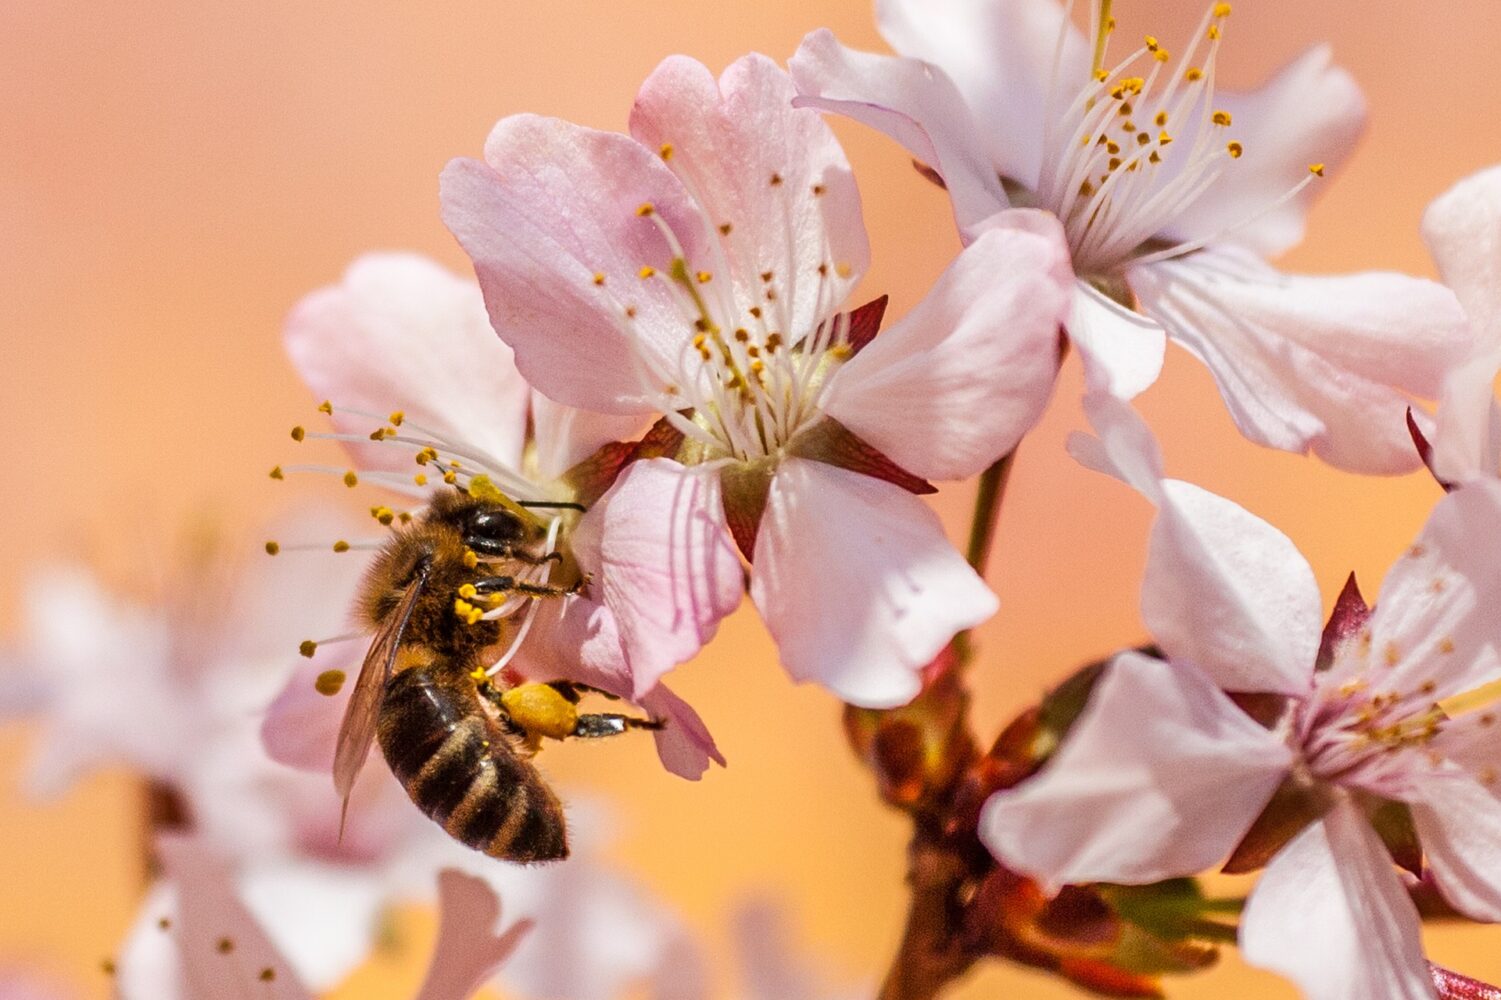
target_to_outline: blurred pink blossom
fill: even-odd
[[[1347,73],[1331,65],[1328,47],[1313,47],[1252,94],[1216,92],[1216,70],[1230,5],[1214,2],[1178,52],[1152,38],[1117,65],[1106,60],[1098,7],[1094,4],[1096,52],[1055,0],[877,0],[878,27],[899,58],[847,50],[824,28],[809,35],[790,63],[805,106],[842,113],[894,137],[948,189],[961,235],[969,242],[985,230],[996,213],[1018,205],[1045,209],[1063,222],[1078,283],[1067,332],[1083,360],[1088,388],[1131,398],[1157,380],[1170,337],[1209,367],[1241,432],[1258,443],[1295,452],[1310,450],[1336,466],[1362,472],[1401,472],[1417,464],[1402,424],[1410,394],[1432,399],[1468,345],[1454,297],[1432,283],[1383,272],[1324,278],[1283,275],[1263,262],[1300,240],[1313,184],[1352,152],[1366,117],[1363,98]]]
[[[1013,448],[1044,407],[1055,378],[1067,280],[1060,228],[1051,218],[1026,216],[975,239],[913,312],[874,339],[881,305],[840,313],[870,258],[857,189],[843,151],[817,113],[792,108],[793,83],[771,60],[752,54],[733,63],[719,79],[688,57],[669,57],[646,80],[633,107],[629,137],[526,114],[503,119],[487,139],[484,161],[455,160],[442,175],[443,218],[473,259],[493,324],[536,389],[566,405],[640,419],[657,414],[682,443],[627,467],[575,543],[593,554],[640,692],[695,651],[740,600],[742,554],[751,561],[750,593],[794,678],[820,682],[846,701],[871,707],[903,704],[919,690],[919,671],[954,634],[993,615],[996,599],[946,540],[936,516],[916,497],[930,479],[960,479],[978,472]]]
[[[1437,884],[1454,907],[1480,921],[1501,921],[1501,799],[1496,798],[1496,719],[1485,686],[1501,678],[1492,611],[1501,597],[1501,482],[1476,483],[1445,496],[1409,550],[1391,567],[1370,617],[1342,601],[1341,620],[1321,644],[1320,600],[1312,571],[1286,536],[1236,505],[1183,481],[1165,478],[1150,434],[1125,402],[1095,398],[1090,413],[1099,437],[1070,442],[1084,463],[1125,480],[1157,505],[1141,602],[1143,618],[1167,660],[1127,652],[1113,660],[1063,746],[1035,778],[993,796],[982,816],[982,837],[1002,861],[1049,884],[1095,881],[1145,883],[1202,871],[1230,854],[1285,780],[1313,796],[1319,807],[1305,827],[1275,853],[1242,914],[1240,941],[1246,960],[1289,976],[1315,1000],[1434,997],[1434,987],[1421,949],[1418,914],[1366,812],[1377,802],[1405,803]],[[1224,691],[1284,695],[1285,707],[1269,730],[1241,709]]]

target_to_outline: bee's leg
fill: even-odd
[[[576,682],[559,680],[559,681],[547,682],[573,703],[578,703],[584,694],[598,695],[610,700],[619,700],[619,696],[599,688]]]
[[[485,553],[471,545],[485,560],[492,559],[498,560],[502,559],[511,560],[532,566],[539,566],[550,562],[560,564],[565,560],[561,552],[552,552],[542,556],[537,556],[521,550],[508,548],[506,551]]]
[[[600,738],[621,734],[631,729],[660,730],[666,726],[665,720],[655,719],[645,719],[612,713],[600,713],[598,714],[582,714],[578,716],[576,725],[571,735],[582,738]]]
[[[583,585],[583,581],[567,586],[558,586],[520,581],[512,576],[494,576],[475,580],[473,586],[480,595],[517,593],[535,597],[561,597],[570,596],[579,592]]]

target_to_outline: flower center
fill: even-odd
[[[689,329],[669,370],[648,373],[661,387],[661,408],[670,422],[706,451],[702,459],[753,462],[775,457],[787,443],[819,417],[824,389],[833,370],[851,355],[848,314],[833,314],[839,303],[835,279],[849,276],[847,264],[819,263],[810,288],[806,276],[797,275],[791,261],[782,272],[767,270],[740,282],[740,294],[711,270],[691,268],[670,225],[647,203],[637,213],[656,222],[674,253],[665,271],[646,264],[640,271],[641,280],[665,282]],[[812,297],[817,322],[812,330],[792,330],[794,312],[788,299],[793,295]],[[722,245],[714,243],[719,273],[731,273]],[[755,290],[747,303],[744,288]]]
[[[1231,4],[1220,2],[1210,6],[1178,62],[1153,36],[1112,69],[1105,62],[1114,25],[1110,0],[1103,0],[1094,12],[1095,43],[1092,75],[1065,110],[1056,108],[1061,83],[1055,74],[1049,91],[1042,171],[1037,196],[1040,205],[1054,212],[1064,225],[1078,275],[1109,278],[1127,264],[1179,255],[1204,246],[1208,239],[1174,245],[1162,240],[1180,214],[1206,194],[1226,169],[1245,154],[1245,146],[1231,136],[1232,114],[1213,107],[1217,58]],[[1300,184],[1257,212],[1258,216],[1290,199],[1324,170],[1316,163]]]

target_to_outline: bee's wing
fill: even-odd
[[[405,591],[397,607],[374,638],[365,659],[342,721],[337,740],[333,770],[335,788],[347,805],[348,797],[373,742],[384,687],[392,672],[406,627],[427,579],[428,569],[423,567]]]

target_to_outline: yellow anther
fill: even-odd
[[[650,202],[645,202],[640,205],[636,211],[636,215],[640,217],[649,217],[655,214],[655,206]]]
[[[1223,2],[1217,3],[1213,9],[1213,16],[1222,19],[1230,16],[1232,9],[1232,4]]]
[[[293,440],[297,442],[302,442],[305,438],[306,433],[305,428],[300,425],[292,427],[290,435]]]
[[[1214,125],[1224,127],[1229,127],[1232,123],[1232,117],[1230,113],[1222,110],[1218,110],[1213,113],[1211,119]]]
[[[1325,175],[1325,163],[1314,163],[1309,166],[1310,173],[1321,178]]]
[[[773,173],[770,178],[769,182],[771,186],[780,186],[783,182],[782,176],[778,173]]]
[[[466,568],[474,569],[479,563],[478,555],[473,550],[466,549],[463,558],[463,563]]]
[[[1150,144],[1151,138],[1148,134],[1143,132],[1144,133],[1138,133],[1136,139],[1138,146],[1144,146]]]
[[[1233,141],[1227,144],[1227,151],[1232,159],[1238,159],[1243,155],[1244,149],[1242,144],[1237,141]]]
[[[823,184],[814,184],[811,189],[812,194],[816,197],[821,197],[826,193],[827,189]]]
[[[659,148],[659,155],[664,160],[670,160],[674,153],[674,148],[672,144],[664,142]]]
[[[1166,125],[1169,118],[1167,111],[1160,111],[1154,118],[1154,122],[1157,126],[1162,127]]]
[[[835,265],[835,272],[841,278],[849,278],[852,274],[852,268],[850,264],[846,262],[837,262]]]
[[[1154,52],[1158,50],[1159,46],[1159,41],[1155,36],[1147,35],[1145,38],[1145,44],[1148,50]]]
[[[1215,41],[1219,40],[1221,36],[1221,32],[1218,24],[1211,24],[1208,29],[1207,34],[1208,40]]]
[[[444,483],[450,485],[455,485],[457,481],[457,476],[452,470],[444,472],[443,477]]]
[[[222,937],[217,941],[216,948],[220,954],[230,954],[234,949],[234,943],[232,939],[228,937]]]
[[[1450,654],[1454,652],[1455,648],[1455,643],[1451,638],[1445,637],[1440,642],[1438,646],[1440,652],[1444,654]]]
[[[748,311],[753,318],[760,319],[762,316],[762,309],[758,306],[752,306]]]
[[[306,658],[310,658],[314,656],[318,644],[312,640],[304,640],[299,645],[299,651],[300,655]]]
[[[1093,196],[1095,190],[1091,182],[1086,178],[1081,184],[1079,190],[1080,195],[1087,198]]]
[[[350,470],[345,473],[342,479],[346,487],[353,488],[358,485],[358,476],[354,471]]]
[[[268,540],[264,547],[267,554],[273,556],[277,555],[280,551],[279,543],[273,540]]]
[[[637,310],[635,306],[628,306],[624,311],[625,316],[629,319],[634,319],[637,314]]]
[[[438,452],[433,448],[429,446],[422,449],[418,452],[415,459],[417,464],[425,466],[430,462],[437,461],[439,457]]]
[[[1096,69],[1093,74],[1096,81],[1103,82],[1108,79],[1108,74],[1106,70],[1102,69]]]
[[[410,523],[414,516],[409,511],[403,511],[398,514],[398,519],[404,524]]]
[[[380,506],[372,510],[372,516],[381,524],[385,526],[391,525],[397,516],[394,511],[388,507],[384,506]]]
[[[733,228],[731,223],[725,222],[718,227],[721,234],[727,236],[732,232]]]
[[[1158,140],[1159,145],[1164,146],[1170,144],[1173,140],[1172,136],[1165,130],[1164,130],[1159,133]]]
[[[344,670],[325,670],[312,683],[312,689],[322,695],[331,698],[344,688]]]
[[[1108,167],[1111,171],[1119,169],[1123,161],[1118,157],[1113,157],[1109,160]]]
[[[829,348],[826,353],[835,360],[841,361],[846,360],[853,355],[854,351],[850,344],[841,342],[834,345]]]
[[[472,583],[465,583],[460,586],[458,590],[459,597],[469,600],[477,599],[478,593],[477,588]]]
[[[593,283],[597,286],[604,286],[606,279],[606,275],[601,272],[596,272],[593,276]]]
[[[258,975],[259,980],[263,982],[271,982],[275,980],[275,970],[269,966],[261,969]]]
[[[1170,54],[1168,50],[1162,49],[1158,49],[1153,54],[1155,60],[1161,63],[1166,63],[1170,61]]]
[[[638,272],[640,278],[644,279],[648,279],[652,277],[656,274],[656,269],[649,265],[643,265]]]
[[[1117,113],[1122,116],[1128,116],[1133,113],[1134,109],[1133,105],[1128,101],[1124,101],[1120,106]]]
[[[330,401],[326,400],[319,405],[318,410],[327,415],[331,415],[333,411],[333,407]]]
[[[700,270],[695,275],[697,281],[701,284],[705,284],[712,280],[712,273],[708,271]]]
[[[413,482],[418,486],[424,486],[427,484],[428,480],[426,475],[422,473],[419,473],[414,476]]]
[[[1130,134],[1137,131],[1137,127],[1134,122],[1128,120],[1122,124],[1122,128],[1123,132]]]
[[[748,330],[742,327],[736,329],[733,334],[734,339],[740,343],[746,343],[750,340],[750,335]]]
[[[388,418],[390,424],[396,427],[400,427],[403,423],[405,419],[404,411],[398,410],[392,412]]]
[[[1400,660],[1400,648],[1393,642],[1388,642],[1383,651],[1383,657],[1387,666],[1395,666]]]
[[[380,427],[370,433],[369,438],[373,441],[382,441],[390,437],[396,436],[396,432],[394,428],[384,427]]]
[[[351,547],[349,542],[341,539],[333,543],[332,550],[336,553],[342,553],[348,551]]]
[[[1121,147],[1114,141],[1112,140],[1108,142],[1106,147],[1108,152],[1113,155],[1120,153]]]
[[[765,365],[763,361],[759,360],[755,360],[751,363],[750,368],[752,374],[759,376],[764,373]]]
[[[1157,164],[1161,162],[1162,157],[1158,151],[1153,150],[1148,157],[1148,161],[1153,164]]]
[[[765,346],[768,353],[773,353],[780,347],[783,342],[783,338],[781,334],[777,332],[773,332],[766,337]]]
[[[282,469],[279,465],[270,470],[269,476],[274,480],[284,480],[284,474]]]
[[[1197,82],[1203,78],[1203,70],[1197,67],[1192,67],[1185,72],[1185,80],[1189,82]]]

